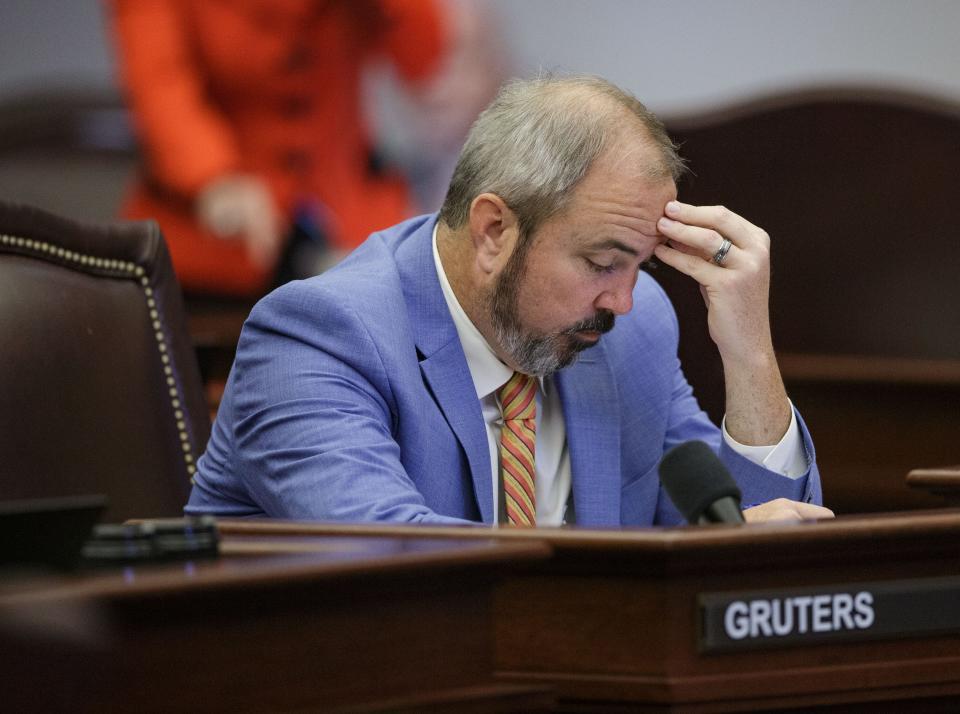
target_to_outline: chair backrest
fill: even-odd
[[[186,329],[181,296],[159,228],[152,222],[83,225],[29,206],[0,202],[0,499],[29,498],[103,492],[110,499],[105,520],[180,515],[188,493],[196,459],[205,447],[210,427],[195,357]]]

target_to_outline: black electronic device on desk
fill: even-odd
[[[0,568],[31,569],[43,568],[60,570],[71,569],[77,566],[82,548],[106,505],[106,498],[101,495],[68,496],[69,497],[0,501]]]
[[[83,495],[54,498],[0,501],[0,570],[34,571],[41,570],[71,570],[80,567],[119,566],[134,564],[215,558],[219,553],[219,537],[215,519],[209,516],[116,524],[96,524],[108,503],[104,495]]]
[[[211,516],[202,516],[120,524],[106,524],[95,526],[92,535],[82,548],[82,565],[89,567],[110,566],[216,558],[219,553],[219,537],[215,519]]]

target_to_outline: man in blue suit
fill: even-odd
[[[656,467],[666,449],[692,438],[715,447],[743,490],[747,520],[829,517],[820,505],[820,487],[811,439],[785,394],[771,343],[768,318],[769,238],[761,229],[721,207],[697,207],[677,202],[675,183],[683,165],[660,122],[633,97],[597,77],[568,77],[516,82],[505,87],[471,129],[440,214],[419,217],[373,235],[338,267],[316,278],[283,286],[256,305],[245,326],[210,444],[200,462],[186,513],[327,520],[451,524],[513,522],[518,507],[528,524],[602,526],[673,524],[681,520],[660,486]],[[722,430],[700,410],[677,361],[678,325],[669,300],[641,267],[653,256],[699,281],[708,307],[710,333],[723,358],[727,400]],[[513,376],[529,386],[523,431],[510,441],[498,389]]]

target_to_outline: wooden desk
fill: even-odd
[[[137,568],[99,574],[0,579],[0,709],[7,712],[307,712],[501,712],[546,710],[553,700],[545,688],[494,681],[493,586],[504,570],[546,556],[548,547],[537,542],[408,538],[295,537],[275,538],[227,537],[222,546],[227,557],[217,561]]]
[[[704,654],[698,648],[698,597],[708,593],[837,586],[847,584],[960,575],[960,510],[846,518],[819,523],[741,527],[713,527],[605,532],[568,530],[495,531],[496,538],[508,543],[543,541],[554,551],[552,559],[529,563],[500,584],[496,596],[496,667],[503,682],[543,683],[556,687],[562,711],[649,711],[694,712],[841,709],[876,711],[879,702],[885,710],[956,711],[960,704],[960,637],[956,633],[858,641],[828,641],[794,646]],[[222,531],[234,534],[387,535],[404,538],[443,537],[489,537],[490,531],[467,532],[463,530],[223,521]],[[534,603],[521,616],[511,602]]]
[[[909,472],[906,479],[907,485],[918,490],[924,490],[942,497],[953,506],[960,506],[960,465],[956,466],[930,469],[914,469]]]
[[[960,420],[960,360],[919,360],[780,354],[780,363],[789,394],[798,406],[814,439],[823,485],[825,503],[841,514],[936,508],[952,505],[937,492],[907,487],[903,476],[922,458],[925,463],[949,463],[958,456],[957,446]]]

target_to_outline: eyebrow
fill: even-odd
[[[599,243],[589,246],[591,250],[604,250],[615,249],[629,254],[635,257],[639,257],[639,252],[631,246],[616,239],[609,239]]]

